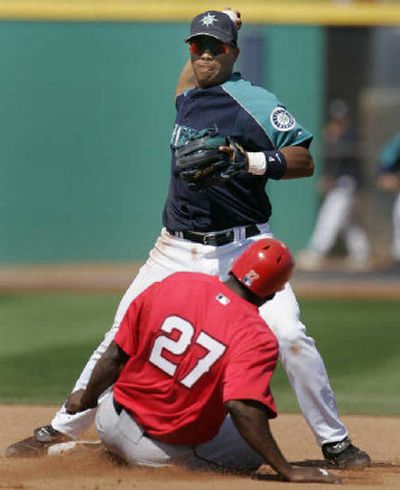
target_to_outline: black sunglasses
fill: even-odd
[[[210,52],[212,56],[217,56],[222,54],[226,54],[228,51],[228,45],[216,39],[212,38],[202,38],[198,39],[194,39],[190,41],[190,52],[195,55],[200,56],[206,51]]]

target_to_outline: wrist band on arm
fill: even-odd
[[[280,151],[272,150],[274,151],[256,152],[248,152],[248,172],[257,175],[265,175],[269,178],[277,180],[281,179],[285,173],[287,165],[284,155]]]

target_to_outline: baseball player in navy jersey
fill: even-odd
[[[129,464],[156,467],[179,465],[194,469],[203,468],[257,469],[263,462],[269,464],[287,481],[336,483],[338,478],[321,468],[292,466],[282,455],[269,429],[269,419],[276,417],[276,410],[269,384],[278,358],[278,341],[258,313],[258,307],[281,289],[290,277],[294,264],[291,254],[285,245],[271,237],[254,242],[234,262],[228,280],[223,283],[218,277],[193,272],[179,272],[151,285],[129,305],[114,339],[94,369],[86,389],[66,404],[68,413],[77,413],[97,406],[99,396],[114,383],[113,390],[101,404],[96,420],[99,435],[106,447]],[[231,417],[225,417],[229,410]]]
[[[171,139],[172,161],[170,186],[163,213],[164,227],[147,260],[126,292],[117,310],[113,326],[89,360],[76,383],[72,395],[79,397],[80,391],[86,387],[92,371],[98,360],[111,343],[130,304],[148,286],[178,271],[200,272],[218,276],[225,281],[233,260],[247,247],[255,241],[273,236],[268,222],[271,215],[271,205],[265,190],[268,179],[277,180],[310,176],[313,172],[313,162],[308,149],[313,136],[300,125],[275,96],[262,88],[254,86],[232,70],[239,53],[237,45],[238,29],[231,16],[219,11],[207,11],[192,19],[190,36],[186,40],[190,53],[190,59],[184,68],[178,81],[176,97],[176,120]],[[304,416],[322,449],[326,461],[334,467],[362,468],[370,464],[369,456],[351,444],[346,427],[339,418],[334,397],[322,359],[300,320],[299,307],[289,282],[271,301],[260,308],[260,314],[278,338],[281,359]],[[206,128],[214,128],[223,136],[229,136],[243,148],[246,156],[246,171],[237,174],[229,182],[193,192],[180,177],[175,162],[175,149]],[[48,426],[38,428],[33,436],[7,448],[8,456],[44,453],[49,446],[68,438],[76,438],[91,425],[96,414],[93,409],[70,416],[62,406]],[[222,146],[220,151],[232,157],[233,151],[230,146]]]

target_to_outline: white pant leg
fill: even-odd
[[[75,384],[73,392],[86,387],[92,372],[97,362],[109,346],[115,335],[125,312],[132,301],[139,294],[154,281],[162,279],[162,274],[167,275],[166,270],[150,265],[147,262],[139,271],[135,279],[131,284],[120,302],[112,327],[105,335],[103,340],[92,354]],[[73,415],[69,415],[65,410],[65,406],[62,406],[51,421],[51,425],[57,430],[73,438],[77,438],[81,433],[88,429],[93,422],[96,414],[96,409],[92,409]]]
[[[353,224],[348,224],[345,229],[345,235],[346,245],[349,255],[349,257],[359,263],[364,263],[367,261],[369,254],[369,241],[365,232],[360,226]]]
[[[112,327],[105,335],[104,339],[93,353],[75,384],[73,391],[85,388],[90,378],[91,373],[96,363],[109,346],[117,331],[124,315],[131,302],[145,289],[155,281],[159,281],[175,272],[189,270],[215,274],[218,269],[216,265],[218,261],[214,252],[216,248],[192,243],[178,238],[171,237],[164,229],[150,253],[149,259],[141,268],[124,295],[118,307]],[[81,433],[88,429],[93,422],[96,414],[96,409],[92,409],[73,415],[67,414],[63,405],[51,421],[53,428],[76,439]]]
[[[397,197],[393,206],[392,217],[393,232],[392,251],[392,255],[395,260],[400,262],[400,192]]]
[[[211,469],[225,468],[236,469],[256,469],[262,462],[262,458],[250,448],[237,431],[230,417],[226,418],[218,434],[209,442],[196,446],[183,446],[167,444],[157,441],[143,434],[143,430],[128,413],[123,410],[119,416],[113,407],[112,393],[105,398],[98,411],[96,419],[96,424],[100,439],[112,453],[117,455],[130,465],[158,467],[177,465],[192,469],[206,468]]]
[[[194,457],[193,450],[190,446],[175,446],[156,441],[144,435],[143,430],[128,413],[123,410],[119,416],[114,408],[112,392],[104,400],[99,408],[96,419],[96,425],[99,436],[102,441],[111,452],[117,455],[130,465],[158,467],[164,467],[179,464],[184,464],[192,461]]]
[[[327,194],[320,208],[314,230],[312,234],[308,248],[322,256],[325,256],[333,246],[341,230],[345,227],[348,222],[353,198],[354,189],[350,186],[337,186]]]
[[[340,441],[348,435],[347,429],[340,419],[338,413],[334,394],[330,385],[325,366],[312,338],[306,335],[306,330],[300,319],[300,310],[295,296],[289,283],[287,283],[284,290],[276,294],[272,301],[265,303],[260,309],[260,314],[278,338],[281,359],[288,376],[289,381],[294,391],[303,414],[317,441],[321,445],[327,442]],[[260,239],[273,236],[268,225],[260,227],[264,233],[231,246],[220,247],[218,251],[220,266],[219,275],[225,279],[232,262],[249,244]]]
[[[299,317],[300,313],[297,301],[289,283],[287,283],[284,290],[276,294],[273,300],[266,303],[260,308],[260,314],[278,338],[281,359],[303,414],[317,441],[321,445],[327,442],[332,442],[341,440],[348,435],[347,429],[339,418],[334,394],[331,388],[325,366],[312,338],[306,335],[306,330]]]

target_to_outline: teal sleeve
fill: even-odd
[[[235,75],[222,85],[223,89],[252,117],[265,133],[276,149],[280,149],[287,146],[294,146],[304,144],[310,144],[313,137],[311,133],[301,126],[283,105],[279,101],[275,95],[260,87],[254,86],[249,82]]]

